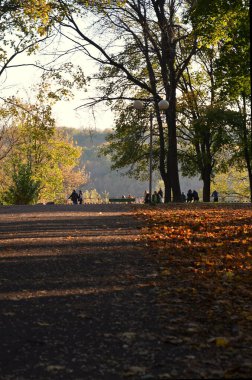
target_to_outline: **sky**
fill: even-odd
[[[83,103],[83,99],[89,97],[94,93],[95,89],[91,86],[87,92],[76,91],[74,99],[66,101],[61,101],[56,104],[53,109],[53,115],[56,121],[56,125],[60,127],[69,127],[81,129],[97,129],[102,130],[113,127],[113,113],[104,105],[97,105],[94,109],[79,108]],[[31,98],[32,94],[31,87],[40,82],[41,70],[31,66],[22,66],[14,68],[9,68],[5,74],[1,79],[1,97],[16,95],[22,96],[25,100]],[[24,53],[20,58],[16,59],[12,64],[17,64],[30,63],[36,61],[36,56],[27,57]],[[89,61],[84,62],[85,72],[86,75],[90,75],[94,69],[94,65]],[[82,61],[86,60],[82,55]]]
[[[93,114],[92,110],[82,108],[76,110],[74,109],[81,105],[81,99],[75,99],[77,100],[63,101],[59,102],[54,106],[54,110],[53,114],[57,122],[57,126],[78,128],[79,129],[97,129],[102,130],[107,129],[111,129],[113,125],[113,115],[111,111],[101,106],[97,106]]]

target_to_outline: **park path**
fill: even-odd
[[[155,380],[161,379],[222,378],[231,358],[222,351],[214,350],[203,341],[207,332],[201,309],[205,299],[191,301],[189,293],[183,299],[184,281],[173,276],[164,284],[159,282],[160,265],[152,257],[140,231],[145,221],[134,218],[134,205],[102,205],[52,206],[28,206],[0,207],[0,304],[1,310],[0,331],[1,359],[0,380],[57,379],[95,380],[104,379],[112,380],[129,379]],[[240,359],[236,356],[237,366]]]
[[[139,240],[139,222],[132,217],[131,206],[109,205],[56,206],[29,206],[1,207],[0,212],[1,308],[1,379],[119,379],[129,375],[144,375],[151,351],[148,354],[140,336],[145,337],[151,345],[154,338],[150,332],[148,324],[150,318],[154,328],[157,323],[153,306],[154,298],[152,278],[155,274],[142,253],[143,248]],[[137,341],[138,353],[133,348]],[[147,295],[153,299],[146,300]]]

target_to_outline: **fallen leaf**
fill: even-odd
[[[209,343],[214,343],[217,345],[215,346],[221,347],[225,347],[229,345],[230,344],[230,340],[228,338],[224,337],[215,337],[208,340]]]
[[[124,376],[128,376],[141,375],[145,374],[146,370],[146,367],[134,366],[132,366],[127,369],[129,370],[124,373]]]

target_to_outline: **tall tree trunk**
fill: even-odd
[[[168,6],[169,10],[169,19],[168,21],[165,15],[165,8],[166,2],[164,0],[153,2],[153,6],[155,10],[160,28],[161,34],[161,54],[160,61],[161,73],[166,96],[166,98],[169,102],[169,107],[166,114],[166,120],[168,128],[168,143],[166,147],[167,153],[166,151],[167,162],[166,160],[168,181],[166,202],[172,201],[177,202],[181,200],[181,195],[178,170],[177,144],[176,127],[176,93],[177,83],[176,60],[176,43],[177,45],[175,26],[174,28],[176,10],[175,9],[175,1],[170,2]],[[171,197],[171,190],[172,192],[172,200]]]
[[[250,193],[250,200],[252,203],[252,169],[250,160],[249,153],[247,149],[245,149],[245,157],[246,163],[248,174],[249,181]]]
[[[166,177],[162,180],[164,181],[165,193],[164,202],[166,203],[171,202],[171,186],[170,181],[168,175],[166,175]]]
[[[211,180],[211,170],[210,170],[207,168],[205,168],[202,176],[203,184],[203,202],[210,202],[210,198]]]
[[[170,99],[170,104],[168,116],[168,171],[170,178],[172,191],[173,201],[176,202],[181,202],[181,193],[179,177],[178,164],[177,146],[176,125],[176,105],[175,90],[174,95]]]
[[[252,204],[252,171],[250,171],[249,174],[249,178],[250,192],[250,201]]]
[[[167,168],[166,161],[166,154],[165,143],[164,132],[161,118],[159,112],[157,117],[158,121],[159,129],[159,138],[160,142],[159,157],[159,169],[161,176],[162,179],[164,183],[165,192],[164,193],[164,202],[166,203],[171,202],[171,184],[168,167]]]
[[[250,193],[250,201],[252,204],[252,173],[251,168],[248,174],[249,174],[249,179]]]
[[[243,124],[243,138],[244,152],[244,156],[246,163],[248,173],[250,190],[250,199],[252,203],[252,165],[251,167],[252,162],[251,158],[252,154],[252,127],[251,125],[250,134],[250,139],[248,135],[250,133],[247,129],[247,122],[246,103],[246,98],[244,94],[242,94],[243,108],[243,119],[244,117]],[[250,141],[251,146],[249,148],[249,139]]]

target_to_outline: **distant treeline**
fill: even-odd
[[[81,130],[72,128],[63,128],[66,132],[74,141],[77,145],[83,148],[83,152],[81,158],[81,165],[85,165],[87,171],[90,175],[90,181],[83,187],[83,191],[95,189],[101,195],[108,192],[110,196],[132,195],[138,197],[143,196],[145,190],[147,190],[149,185],[148,181],[135,180],[124,175],[122,170],[115,171],[111,171],[111,162],[108,157],[99,157],[98,154],[99,147],[106,142],[106,137],[111,131],[110,129],[100,130],[91,130],[85,129]],[[181,178],[181,188],[185,193],[190,188],[195,189],[201,194],[202,183],[196,178]],[[162,183],[162,182],[156,173],[156,177],[154,174],[154,186],[153,190],[158,189]]]
[[[144,182],[129,178],[123,174],[122,170],[111,171],[111,162],[108,157],[99,157],[98,154],[99,147],[106,142],[105,139],[108,133],[112,133],[110,129],[102,130],[90,130],[86,129],[82,130],[71,128],[63,128],[69,136],[73,138],[74,142],[79,146],[83,148],[80,165],[85,165],[86,169],[90,176],[90,181],[84,186],[83,191],[94,189],[101,195],[108,191],[110,196],[119,196],[124,195],[143,196],[145,190],[148,189],[148,181]]]

